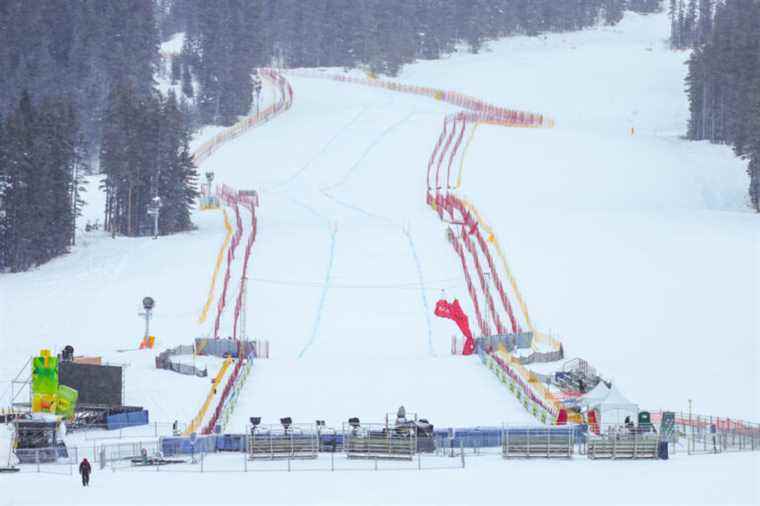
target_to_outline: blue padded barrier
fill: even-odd
[[[512,427],[506,428],[492,427],[459,428],[437,429],[433,432],[437,448],[457,448],[461,447],[468,448],[485,448],[501,446],[503,435],[507,434],[511,437],[525,436],[529,432],[534,438],[547,437],[562,437],[572,432],[575,443],[586,441],[587,425],[565,425],[567,426],[537,427]]]
[[[149,413],[146,409],[145,410],[137,411],[112,415],[106,417],[106,426],[107,430],[116,430],[128,427],[131,427],[149,424]]]
[[[217,451],[234,451],[243,452],[247,451],[246,446],[246,436],[243,434],[226,434],[216,437],[216,447]]]

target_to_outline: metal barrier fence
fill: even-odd
[[[193,355],[195,352],[195,347],[192,345],[181,345],[165,350],[158,355],[155,360],[156,368],[160,369],[169,370],[186,375],[191,375],[205,378],[208,374],[207,368],[201,369],[194,366],[172,361],[170,357],[178,355]]]
[[[256,430],[246,437],[248,455],[251,460],[260,459],[306,459],[317,458],[320,449],[318,433],[312,430],[303,430],[296,428],[285,429],[281,428]]]
[[[229,453],[198,453],[181,457],[182,462],[163,465],[133,465],[111,466],[115,471],[187,473],[230,473],[253,472],[350,471],[380,471],[457,469],[465,467],[468,461],[477,456],[457,448],[455,455],[443,454],[416,454],[410,459],[393,459],[371,458],[361,459],[349,458],[346,454],[338,452],[320,453],[313,458],[298,458],[285,456],[281,458],[259,458],[252,460],[246,452]]]
[[[520,429],[507,429],[502,432],[502,457],[507,458],[571,458],[574,452],[575,444],[575,430],[571,427],[563,427],[530,428]]]
[[[754,431],[735,430],[732,419],[732,429],[714,433],[694,431],[694,436],[677,430],[667,438],[653,431],[643,432],[611,426],[603,427],[601,436],[588,434],[585,425],[571,425],[548,427],[529,427],[515,426],[438,429],[434,431],[430,450],[421,451],[413,436],[395,438],[393,429],[383,432],[384,426],[366,426],[354,434],[349,426],[340,430],[304,428],[293,432],[261,430],[252,441],[250,434],[232,434],[192,437],[149,437],[140,440],[136,434],[130,434],[136,440],[111,443],[93,439],[92,445],[16,450],[23,461],[17,465],[22,472],[74,475],[81,460],[86,457],[95,469],[170,472],[235,472],[320,470],[324,471],[359,470],[449,469],[465,467],[468,459],[484,456],[500,456],[504,458],[571,458],[575,455],[584,455],[589,458],[622,459],[658,458],[661,439],[668,440],[670,454],[697,454],[760,450],[760,439]],[[159,426],[168,427],[172,424],[153,424],[153,434],[160,433]]]
[[[27,449],[16,449],[13,453],[21,472],[30,472],[73,475],[78,473],[78,466],[85,457],[90,462],[94,469],[103,469],[109,466],[123,467],[131,465],[133,460],[142,459],[144,454],[156,457],[161,451],[157,440],[149,440],[124,443],[94,445],[90,446],[55,447]]]
[[[586,453],[589,459],[630,459],[628,460],[667,458],[668,450],[666,442],[662,442],[657,435],[649,434],[639,434],[634,432],[624,435],[598,436],[590,437],[586,445]]]
[[[349,428],[344,427],[343,450],[349,459],[402,460],[411,460],[418,451],[418,440],[416,430],[413,426],[407,427],[390,427],[380,424],[368,425],[364,423],[361,427]]]
[[[670,439],[674,444],[674,450],[684,451],[689,454],[699,454],[750,451],[760,450],[760,424],[728,418],[677,412],[675,413],[673,432]],[[652,423],[658,423],[662,420],[663,412],[657,411],[651,413]]]

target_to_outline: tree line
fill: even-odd
[[[389,0],[126,0],[7,0],[0,2],[0,112],[3,151],[0,160],[0,271],[28,269],[68,250],[75,239],[74,222],[82,207],[78,181],[83,173],[102,172],[106,204],[103,223],[113,235],[139,236],[152,233],[149,208],[160,199],[159,233],[166,234],[191,228],[190,212],[198,183],[188,149],[192,125],[213,124],[229,125],[251,110],[253,85],[250,71],[259,65],[363,67],[377,73],[396,75],[402,66],[417,59],[436,59],[463,46],[478,53],[486,40],[516,34],[537,35],[544,32],[577,30],[602,22],[617,24],[626,8],[647,12],[659,9],[660,0]],[[158,42],[181,30],[186,34],[181,56],[171,63],[171,76],[180,96],[161,96],[155,82],[160,61]]]
[[[760,2],[753,0],[733,0],[713,5],[712,0],[702,0],[697,4],[692,0],[686,8],[688,22],[683,26],[694,27],[684,32],[673,32],[673,46],[678,48],[683,36],[693,50],[688,62],[688,71],[686,82],[690,111],[687,136],[693,140],[708,140],[712,142],[730,144],[738,156],[748,159],[749,191],[750,201],[755,210],[760,211]],[[693,11],[700,13],[694,22]]]
[[[647,12],[659,11],[661,0],[377,0],[252,0],[243,2],[236,0],[160,0],[160,24],[165,35],[180,31],[185,33],[185,43],[174,73],[184,84],[191,74],[198,85],[196,100],[202,123],[231,124],[251,106],[251,83],[248,75],[251,67],[266,66],[295,67],[338,66],[349,68],[361,66],[373,72],[395,76],[404,64],[420,59],[436,59],[450,53],[462,44],[476,54],[487,40],[516,34],[537,35],[541,33],[578,30],[602,22],[614,24],[621,20],[625,9]]]
[[[38,105],[34,105],[28,93],[23,93],[17,106],[0,125],[0,270],[21,271],[40,264],[68,251],[74,240],[74,223],[82,205],[80,178],[83,162],[79,148],[79,119],[70,102],[63,100],[47,99]]]
[[[669,7],[668,11],[671,22],[671,47],[675,49],[686,49],[700,46],[706,42],[712,30],[712,23],[716,0],[669,0]]]
[[[148,212],[150,205],[160,201],[159,234],[168,234],[192,228],[190,213],[196,194],[196,173],[189,153],[190,124],[187,105],[170,92],[165,98],[157,91],[155,78],[159,59],[159,33],[154,0],[105,1],[93,0],[7,0],[0,3],[0,197],[0,271],[23,271],[68,251],[75,240],[75,220],[82,207],[80,176],[96,170],[104,174],[103,190],[107,196],[104,214],[105,228],[114,235],[138,236],[152,234],[153,221]]]

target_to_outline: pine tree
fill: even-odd
[[[192,80],[192,76],[188,65],[182,65],[182,93],[187,97],[191,99],[194,98],[194,89]]]
[[[187,230],[192,227],[190,212],[197,196],[197,173],[190,154],[189,145],[190,134],[174,93],[170,92],[162,107],[157,175],[157,187],[156,192],[161,199],[162,206],[159,218],[159,231],[163,235]]]
[[[692,139],[708,139],[712,141],[731,144],[738,156],[749,159],[748,172],[750,177],[749,194],[752,205],[757,209],[758,187],[759,183],[758,160],[760,153],[760,63],[760,38],[756,37],[760,30],[760,3],[753,0],[735,0],[731,2],[717,4],[714,20],[699,26],[711,26],[711,31],[705,38],[705,44],[697,46],[690,58],[686,82],[690,108],[690,115],[688,136]],[[705,16],[709,15],[710,2],[699,3],[705,9]]]
[[[697,38],[696,29],[697,31],[697,0],[688,0],[688,5],[684,19],[684,31],[685,45],[688,47],[692,47],[696,44]]]
[[[678,10],[677,19],[679,39],[679,45],[676,47],[679,49],[683,49],[688,46],[689,34],[687,30],[686,21],[686,8],[684,0],[678,0]]]
[[[750,179],[749,190],[749,195],[751,204],[756,211],[760,213],[760,150],[754,152],[751,156],[748,166],[747,172]]]
[[[610,25],[614,25],[623,19],[625,5],[622,1],[618,0],[605,0],[604,5],[604,19],[606,24]]]
[[[180,57],[172,55],[174,56],[170,56],[171,81],[172,84],[176,84],[177,82],[181,80],[182,73]]]
[[[680,29],[680,25],[679,10],[677,0],[669,0],[669,8],[668,12],[671,23],[671,29],[670,42],[671,48],[676,49],[682,48],[682,35]]]
[[[699,0],[699,8],[698,6],[699,16],[697,30],[696,43],[700,45],[705,45],[712,30],[713,8],[714,0]]]
[[[29,94],[24,91],[18,107],[0,128],[0,173],[2,181],[0,192],[0,268],[17,272],[45,262],[56,256],[67,252],[73,242],[74,232],[73,224],[78,204],[73,192],[77,188],[74,167],[77,162],[77,120],[70,101],[46,100],[41,107],[35,107]]]

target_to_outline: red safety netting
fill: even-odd
[[[243,301],[249,261],[253,244],[256,238],[257,228],[257,221],[255,211],[255,207],[251,206],[246,206],[249,210],[251,214],[251,229],[247,243],[244,256],[242,274],[240,280],[239,289],[234,312],[233,333],[232,338],[237,340],[238,326]]]
[[[218,134],[197,148],[193,153],[193,162],[198,165],[208,158],[220,147],[225,143],[239,136],[251,128],[268,121],[274,116],[290,108],[293,101],[293,91],[290,85],[279,72],[265,68],[259,70],[259,74],[273,85],[278,93],[278,100],[256,114],[244,118],[231,127]]]
[[[201,432],[204,436],[212,433],[221,414],[225,403],[236,382],[243,364],[243,358],[238,358],[218,401],[213,414],[208,423],[203,428]]]
[[[227,294],[231,275],[232,263],[234,259],[236,250],[241,240],[243,233],[242,221],[240,215],[240,211],[237,198],[225,201],[234,210],[236,221],[235,231],[229,248],[227,252],[225,273],[222,290],[217,305],[217,312],[214,325],[213,337],[218,339],[221,320],[226,304]]]
[[[462,245],[454,232],[450,227],[447,231],[447,238],[457,254],[459,256],[468,290],[475,312],[478,325],[482,335],[491,335],[490,330],[485,320],[482,316],[478,299],[477,293],[474,287],[467,264]]]

